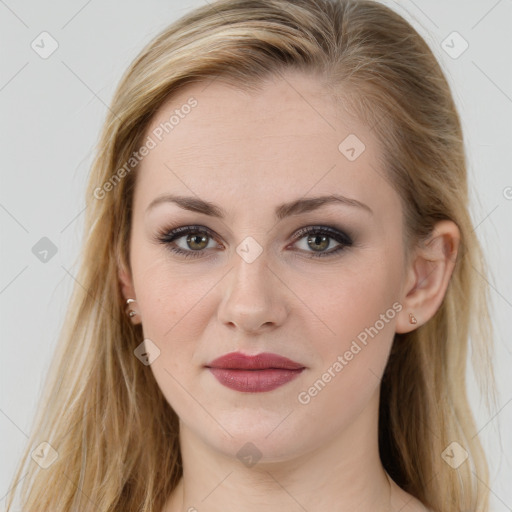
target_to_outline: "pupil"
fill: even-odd
[[[191,243],[192,245],[197,244],[201,244],[201,241],[205,242],[207,237],[204,235],[196,235],[192,236],[189,236],[188,239],[189,244]],[[201,248],[203,247],[198,247]]]
[[[328,237],[319,235],[316,235],[309,237],[308,242],[312,241],[313,239],[313,243],[318,246],[320,245],[324,245],[320,248],[322,249],[324,249],[327,247],[328,243],[328,241],[326,245],[325,242],[327,241]],[[321,243],[324,242],[323,244]]]

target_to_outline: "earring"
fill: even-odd
[[[409,313],[409,320],[411,324],[415,324],[417,323],[417,319],[415,317],[412,313]]]
[[[126,300],[126,303],[128,307],[127,315],[131,318],[137,314],[136,311],[129,308],[129,304],[136,302],[135,299],[130,298]]]

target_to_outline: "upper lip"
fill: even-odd
[[[204,366],[211,368],[237,369],[244,370],[282,369],[294,370],[305,368],[302,364],[277,354],[266,352],[255,355],[247,355],[240,352],[232,352],[219,357],[208,363]]]

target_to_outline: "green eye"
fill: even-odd
[[[176,228],[162,231],[157,238],[159,242],[167,246],[172,253],[177,254],[186,258],[194,258],[201,257],[208,247],[210,241],[217,239],[212,231],[203,226],[183,226]],[[301,249],[304,252],[310,252],[310,257],[314,258],[323,257],[329,257],[340,252],[353,244],[352,239],[345,233],[337,229],[326,226],[308,226],[295,233],[293,237],[296,244],[299,240],[306,239],[306,247],[313,250]],[[183,238],[188,248],[179,247],[175,242]],[[331,240],[336,241],[339,245],[332,250],[324,251],[331,246]]]

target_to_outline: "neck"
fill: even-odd
[[[223,512],[227,510],[262,511],[298,511],[318,512],[327,510],[369,512],[389,512],[391,485],[380,461],[378,447],[378,394],[351,425],[314,451],[272,461],[262,459],[251,467],[247,467],[237,459],[206,444],[185,425],[180,424],[180,437],[183,465],[183,476],[165,510],[193,512]]]

